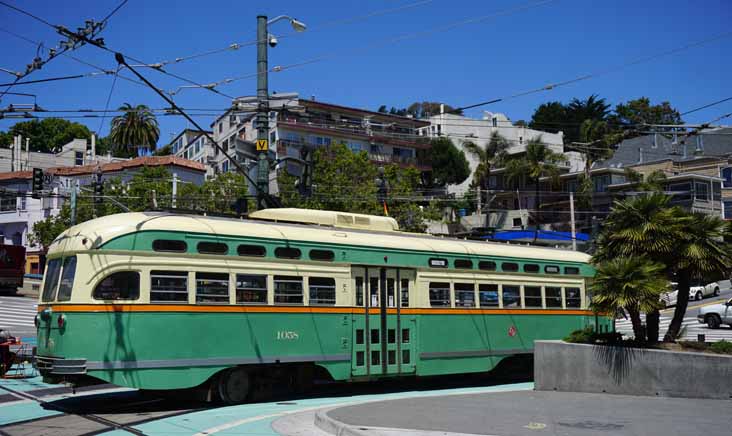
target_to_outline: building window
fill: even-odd
[[[593,177],[594,188],[594,192],[605,192],[607,191],[607,187],[610,183],[609,176],[606,175],[604,176]]]
[[[709,193],[709,184],[705,182],[698,182],[698,181],[694,183],[695,189],[695,200],[701,200],[706,201],[710,200]]]
[[[229,163],[228,159],[223,161],[221,166],[222,168],[222,172],[225,173],[229,171]]]
[[[433,307],[450,307],[450,283],[444,282],[429,282],[429,293],[430,305]]]
[[[724,179],[723,183],[723,187],[732,187],[732,167],[721,168],[720,175],[722,179]]]
[[[309,282],[309,301],[311,305],[335,305],[336,301],[335,284],[335,280],[332,278],[316,277],[310,277]]]
[[[732,201],[725,201],[723,202],[724,208],[724,215],[723,215],[725,219],[732,219]]]
[[[75,164],[76,166],[80,166],[84,164],[84,152],[78,151],[76,151],[75,154]]]
[[[498,121],[497,117],[493,117],[492,120],[492,126],[494,127],[498,127]]]
[[[301,277],[291,276],[274,276],[274,300],[275,304],[303,304],[303,285]]]
[[[258,303],[267,304],[267,276],[263,275],[250,275],[236,274],[236,302],[240,304],[243,303]]]

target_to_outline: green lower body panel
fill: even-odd
[[[477,314],[388,316],[383,325],[379,316],[371,315],[367,326],[364,314],[303,312],[293,313],[272,312],[244,313],[191,311],[166,312],[125,311],[103,312],[64,312],[65,324],[62,329],[57,327],[61,310],[57,311],[41,321],[38,330],[38,362],[49,362],[45,372],[59,379],[84,374],[121,386],[148,389],[177,389],[197,386],[221,370],[234,366],[310,362],[325,368],[335,380],[344,380],[402,375],[432,375],[488,371],[507,355],[532,352],[534,339],[562,339],[571,331],[596,322],[594,317],[574,315],[483,315]]]

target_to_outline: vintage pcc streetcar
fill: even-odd
[[[94,379],[134,388],[162,390],[200,387],[228,402],[242,402],[259,383],[291,381],[306,385],[318,370],[337,380],[368,380],[382,377],[412,375],[421,376],[490,371],[505,357],[532,352],[534,339],[560,339],[573,330],[599,322],[587,308],[586,287],[594,272],[585,254],[569,251],[444,238],[401,232],[393,218],[324,211],[292,209],[268,209],[252,213],[247,220],[154,212],[117,214],[92,220],[70,228],[51,243],[36,320],[38,331],[37,365],[46,381],[81,384]]]

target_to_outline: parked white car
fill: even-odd
[[[689,300],[699,300],[709,296],[718,296],[720,292],[720,285],[716,282],[712,282],[706,285],[702,285],[699,281],[690,286],[689,293]],[[672,291],[661,295],[661,302],[667,307],[676,305],[677,301],[678,283],[674,282],[671,282],[672,287]]]
[[[700,308],[700,310],[697,318],[700,323],[707,324],[711,330],[719,328],[722,324],[726,324],[732,326],[732,299],[730,299],[723,303],[708,306]]]

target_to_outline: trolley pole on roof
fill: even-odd
[[[269,194],[269,172],[270,168],[269,157],[269,105],[268,82],[268,45],[274,47],[278,44],[277,37],[268,33],[268,26],[280,20],[288,20],[295,31],[301,32],[306,29],[305,24],[289,16],[281,15],[270,20],[264,15],[259,15],[257,19],[257,110],[256,119],[257,137],[256,148],[258,152],[257,183],[258,188],[257,201],[258,210],[266,207],[265,197]]]

